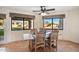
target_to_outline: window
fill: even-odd
[[[33,29],[33,20],[24,18],[17,17],[13,17],[11,21],[12,25],[11,29],[14,30],[26,30]]]
[[[17,18],[19,17],[15,18],[16,17],[12,18],[12,30],[23,30],[23,18]]]
[[[24,28],[25,30],[30,28],[30,21],[26,20],[24,20]]]
[[[53,29],[56,29],[63,30],[63,19],[59,18],[53,18]]]
[[[44,28],[47,29],[58,29],[62,30],[63,28],[63,19],[57,18],[47,18],[49,19],[44,19]]]
[[[12,30],[22,30],[23,28],[23,21],[21,20],[12,20]]]
[[[30,24],[31,22],[31,26],[30,26],[32,30],[34,26],[33,23],[34,25],[34,20],[31,20]]]
[[[44,28],[48,29],[52,29],[52,19],[44,19]]]

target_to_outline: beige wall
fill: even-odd
[[[64,26],[63,35],[63,39],[72,41],[77,42],[79,43],[79,35],[78,37],[79,33],[79,26],[78,28],[79,24],[79,9],[77,10],[70,11],[66,13],[66,18],[64,20]]]
[[[76,42],[78,42],[79,44],[79,35],[78,37],[79,33],[79,26],[78,28],[79,24],[79,9],[70,11],[62,12],[58,12],[54,14],[65,14],[66,16],[64,20],[64,27],[63,31],[61,31],[60,39],[65,40],[70,40]],[[28,12],[27,10],[27,12],[20,10],[13,9],[12,11],[12,9],[0,8],[0,13],[5,13],[7,17],[5,20],[4,25],[5,34],[4,39],[5,39],[4,42],[9,42],[19,40],[23,40],[23,36],[21,36],[25,33],[26,33],[30,32],[25,30],[19,31],[11,31],[11,18],[9,16],[9,12],[15,12],[20,13],[33,15],[33,13],[32,12]],[[43,26],[42,16],[36,15],[36,17],[34,21],[34,27],[39,29],[39,28]]]

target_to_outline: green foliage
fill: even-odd
[[[16,31],[17,30],[22,30],[22,28],[12,28],[12,30]]]
[[[4,36],[4,30],[2,29],[0,29],[0,36]]]

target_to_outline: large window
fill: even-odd
[[[18,17],[13,17],[11,21],[12,25],[11,29],[14,30],[26,30],[33,29],[33,20],[31,19],[22,18]]]
[[[44,28],[47,29],[58,29],[62,30],[63,28],[63,19],[57,18],[46,18],[48,19],[44,19]]]

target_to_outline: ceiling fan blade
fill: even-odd
[[[41,10],[42,11],[43,11],[43,7],[45,6],[40,6]]]
[[[56,9],[52,8],[54,9],[48,9],[45,11],[54,11]]]

